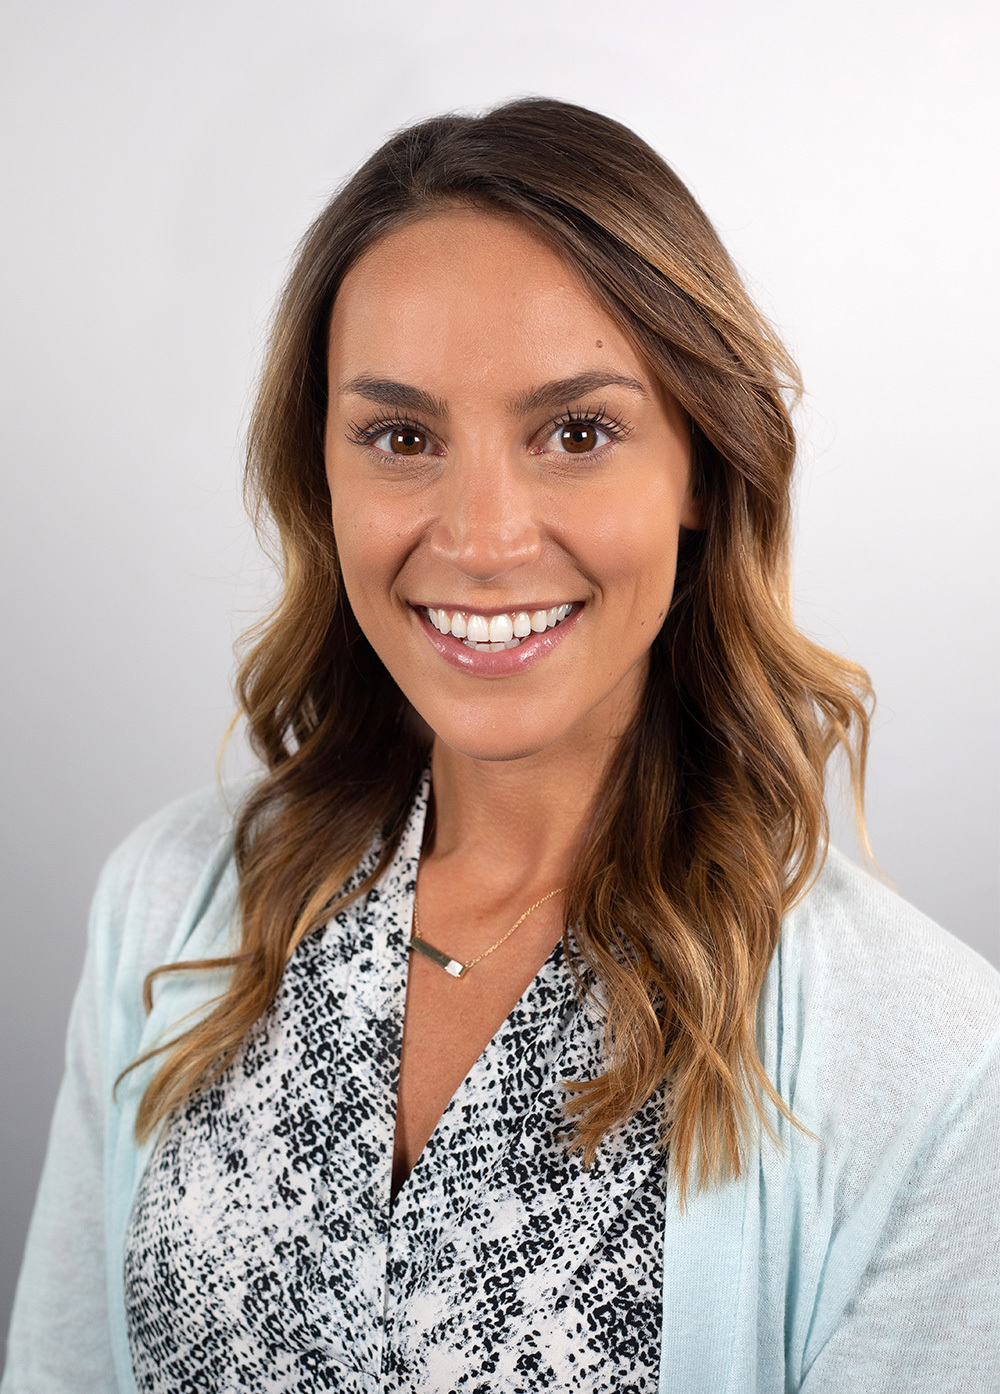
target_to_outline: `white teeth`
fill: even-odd
[[[517,647],[521,641],[532,633],[541,633],[565,619],[573,609],[573,605],[568,603],[550,609],[531,612],[522,611],[488,617],[456,611],[428,608],[426,613],[431,624],[443,634],[449,634],[464,641],[467,647],[485,651],[498,651]]]

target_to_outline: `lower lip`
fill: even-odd
[[[471,675],[489,677],[505,676],[522,672],[549,654],[564,640],[583,612],[584,606],[578,603],[567,617],[551,629],[525,638],[517,647],[493,652],[471,649],[461,640],[451,635],[445,635],[433,626],[423,610],[413,610],[418,621],[431,644],[441,656],[455,667]]]

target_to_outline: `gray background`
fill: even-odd
[[[209,781],[230,710],[231,645],[272,585],[240,510],[239,442],[270,305],[297,238],[338,181],[393,128],[427,114],[537,92],[582,102],[625,120],[663,152],[701,200],[806,374],[796,593],[803,628],[870,667],[880,698],[871,768],[870,825],[877,858],[900,891],[997,963],[996,480],[996,107],[996,5],[965,0],[757,0],[615,0],[505,0],[502,6],[231,0],[138,4],[133,0],[7,0],[0,25],[4,227],[0,261],[3,413],[4,899],[0,1009],[2,1044],[0,1326],[5,1326],[61,1064],[62,1033],[83,950],[87,902],[102,858],[137,821],[169,799]],[[232,770],[248,763],[237,741],[227,760]]]

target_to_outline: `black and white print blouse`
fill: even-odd
[[[395,1108],[413,897],[427,798],[426,782],[393,862],[376,887],[295,950],[276,1000],[222,1078],[169,1121],[152,1154],[133,1205],[125,1256],[127,1319],[136,1381],[140,1391],[296,1391],[501,1394],[546,1390],[636,1394],[657,1389],[666,1161],[655,1145],[662,1100],[658,1095],[603,1146],[589,1172],[566,1149],[563,1079],[592,1076],[601,1069],[601,1029],[596,1015],[576,992],[559,944],[460,1086],[395,1201],[390,1203]],[[374,847],[354,875],[362,877],[378,853]]]

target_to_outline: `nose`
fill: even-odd
[[[438,507],[428,543],[437,557],[472,580],[486,583],[538,557],[542,547],[542,533],[537,518],[537,495],[530,479],[499,451],[466,452],[461,459],[453,457],[452,466],[439,481]]]

